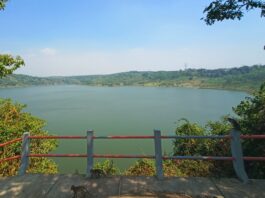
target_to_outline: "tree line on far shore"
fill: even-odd
[[[25,86],[48,85],[62,85],[69,84],[95,86],[151,86],[174,87],[186,87],[207,88],[218,89],[237,90],[251,92],[258,89],[261,84],[265,81],[265,65],[256,65],[252,66],[244,66],[236,68],[218,69],[189,69],[174,71],[158,71],[154,72],[150,71],[134,71],[105,75],[70,76],[68,77],[37,77],[22,75],[10,75],[0,79],[0,87]]]

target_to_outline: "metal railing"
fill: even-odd
[[[82,157],[87,158],[87,168],[86,173],[89,178],[91,175],[91,171],[93,168],[94,162],[94,158],[142,158],[155,159],[156,171],[156,175],[158,179],[163,179],[163,160],[173,159],[184,160],[182,159],[195,160],[217,160],[232,161],[235,172],[239,179],[245,183],[249,180],[245,170],[244,164],[244,160],[253,161],[265,161],[265,157],[253,157],[247,156],[243,157],[243,153],[241,143],[241,139],[265,139],[265,135],[241,135],[239,131],[235,129],[232,129],[229,135],[196,136],[175,136],[177,135],[169,136],[162,136],[160,130],[154,130],[154,136],[94,136],[93,130],[88,130],[86,136],[30,136],[29,131],[23,134],[22,138],[18,138],[7,142],[0,145],[0,147],[4,147],[14,143],[22,141],[22,150],[21,155],[12,156],[4,159],[0,159],[0,163],[7,161],[18,159],[21,159],[21,164],[19,170],[19,175],[23,175],[25,174],[29,164],[29,158],[42,157]],[[225,139],[231,143],[231,150],[232,156],[162,156],[162,139]],[[155,151],[154,155],[136,155],[102,154],[94,154],[94,140],[100,140],[102,139],[154,139],[154,147]],[[87,139],[87,154],[46,154],[30,153],[30,139]]]

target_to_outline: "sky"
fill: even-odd
[[[47,0],[43,1],[29,0],[9,0],[5,10],[0,12],[0,53],[6,53],[14,55],[20,55],[25,61],[26,65],[15,72],[17,73],[38,76],[62,76],[104,74],[129,71],[145,71],[178,70],[186,68],[208,68],[206,69],[237,67],[245,65],[265,64],[265,52],[263,48],[265,41],[265,18],[261,18],[259,11],[249,11],[242,20],[219,22],[211,26],[207,26],[204,21],[200,20],[204,15],[202,10],[209,4],[210,0],[106,0],[80,0],[76,1],[64,0]]]

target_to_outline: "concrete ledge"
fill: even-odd
[[[71,190],[71,185],[79,186],[83,186],[87,189],[89,194],[84,197],[122,197],[126,198],[133,197],[163,197],[168,198],[175,197],[192,198],[190,197],[202,198],[241,197],[239,198],[250,197],[265,197],[265,180],[250,180],[250,184],[244,184],[235,179],[230,179],[226,178],[218,179],[191,177],[184,178],[180,177],[168,177],[162,180],[158,180],[154,177],[131,177],[119,176],[96,179],[88,179],[82,175],[51,175],[30,174],[23,176],[18,176],[3,178],[0,179],[0,197],[12,197],[31,198],[39,197],[64,198],[73,197],[73,193]]]

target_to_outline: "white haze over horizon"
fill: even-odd
[[[250,57],[247,49],[244,51],[233,48],[228,49],[230,50],[218,49],[212,52],[209,48],[195,49],[184,48],[180,49],[160,50],[138,48],[126,50],[104,51],[84,51],[77,53],[64,50],[59,50],[47,47],[29,52],[21,55],[25,61],[26,65],[18,69],[15,73],[41,77],[48,76],[68,76],[109,74],[122,72],[135,71],[174,71],[189,68],[199,69],[200,68],[209,69],[226,68],[246,66],[251,66],[257,64],[265,64],[264,53],[262,50],[257,50],[258,52]],[[233,57],[229,55],[233,53]]]

